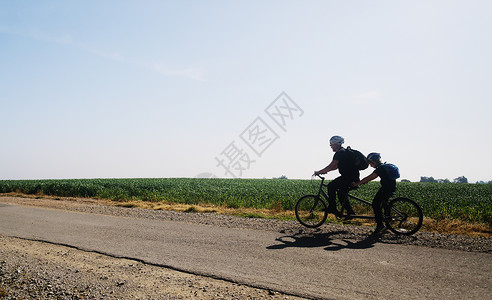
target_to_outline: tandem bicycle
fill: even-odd
[[[421,228],[423,220],[423,215],[422,210],[416,202],[410,199],[402,197],[398,197],[389,201],[388,205],[384,210],[383,215],[384,222],[389,230],[398,235],[411,235],[415,233]],[[328,214],[327,207],[328,197],[323,188],[328,186],[324,183],[325,177],[317,175],[321,180],[320,186],[317,194],[305,195],[298,200],[295,207],[295,214],[298,221],[303,225],[310,228],[315,228],[321,226],[326,221]],[[341,207],[339,219],[375,219],[375,215],[370,215],[360,214],[352,215],[345,214],[343,207]],[[365,205],[371,206],[371,202],[352,195],[349,192],[348,197]]]

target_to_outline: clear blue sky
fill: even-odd
[[[0,149],[0,179],[158,177],[192,177],[205,172],[228,178],[225,165],[242,178],[270,178],[285,175],[290,178],[306,178],[329,163],[333,155],[327,141],[333,135],[344,135],[347,144],[366,153],[382,152],[383,159],[398,165],[403,178],[418,181],[422,175],[451,179],[465,175],[470,181],[491,180],[492,40],[492,1],[147,1],[119,1],[0,1],[0,95],[2,143]],[[285,114],[283,129],[267,114],[269,107]],[[289,96],[274,102],[283,91]]]

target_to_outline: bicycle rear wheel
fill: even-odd
[[[295,209],[295,214],[298,221],[303,225],[310,228],[315,228],[321,226],[326,220],[328,214],[326,210],[327,207],[325,202],[318,196],[314,195],[307,195],[300,198],[296,204]]]
[[[387,226],[390,230],[396,234],[403,235],[411,235],[415,233],[419,230],[422,225],[423,219],[423,214],[421,209],[417,203],[411,199],[405,198],[400,198],[393,199],[389,204],[389,216],[385,217],[385,221]]]

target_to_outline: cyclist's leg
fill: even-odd
[[[337,178],[328,183],[327,190],[328,199],[329,209],[337,208],[336,207],[336,195],[337,191],[340,187],[341,181],[342,181],[341,177],[337,177]]]
[[[341,205],[347,214],[355,214],[355,213],[348,199],[347,193],[348,195],[348,189],[343,188],[338,191],[338,198]]]
[[[347,213],[348,214],[355,214],[355,213],[350,203],[347,195],[350,189],[352,182],[356,182],[360,180],[357,178],[348,178],[342,177],[343,179],[341,180],[340,187],[338,190],[338,198],[342,206]]]
[[[382,206],[385,201],[386,203],[389,198],[389,196],[381,189],[379,189],[374,198],[373,203],[372,201],[372,206],[374,213],[377,226],[377,228],[381,228],[384,227],[382,210]]]
[[[383,200],[382,204],[382,208],[385,217],[390,215],[389,200],[394,194],[394,192],[388,192],[388,196]]]
[[[385,214],[389,214],[388,207],[388,202],[389,198],[394,194],[391,192],[386,191],[381,188],[380,188],[374,197],[374,199],[372,202],[372,208],[374,212],[374,216],[376,219],[376,225],[379,229],[380,228],[384,227],[383,212],[383,206],[384,208]]]

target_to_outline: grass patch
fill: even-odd
[[[187,208],[188,209],[183,210],[183,212],[190,213],[195,213],[199,212],[197,208],[193,205]]]
[[[427,231],[431,232],[444,233],[465,235],[479,237],[483,237],[492,238],[492,229],[484,224],[470,223],[465,222],[460,220],[446,219],[437,220],[429,218],[424,218],[423,224],[421,230],[422,231]]]
[[[132,208],[139,207],[139,205],[135,203],[127,202],[123,203],[120,203],[115,206],[127,208]]]

